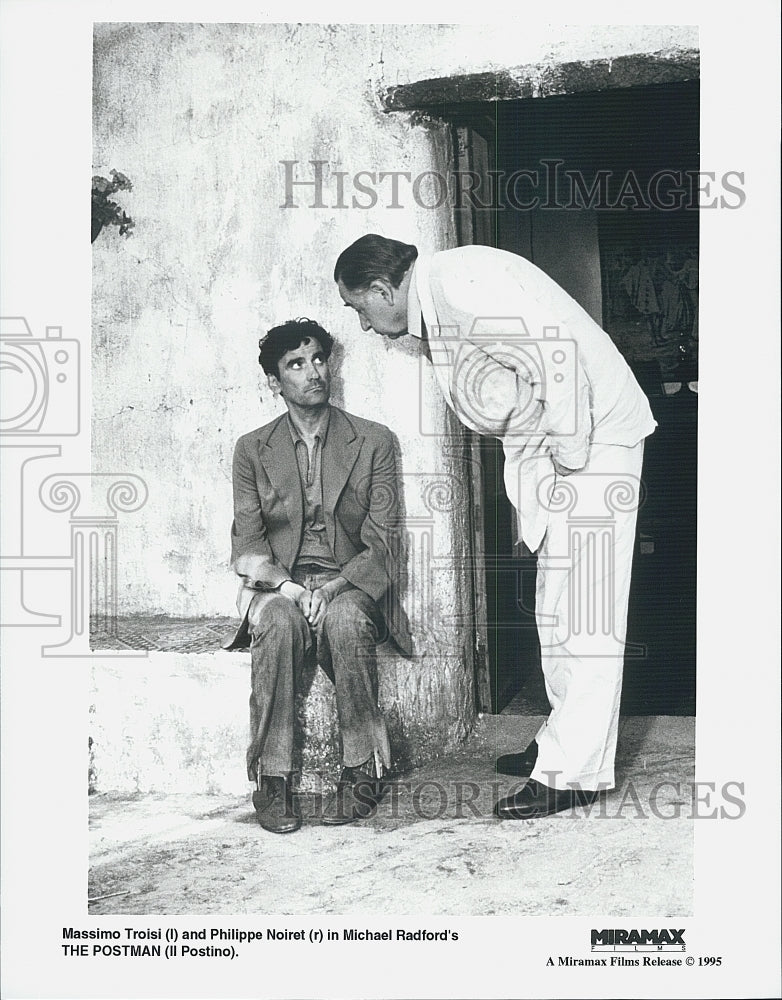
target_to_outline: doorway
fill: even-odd
[[[698,323],[698,247],[697,174],[699,166],[699,88],[697,80],[554,97],[454,106],[444,115],[453,123],[460,184],[469,173],[473,195],[456,203],[460,243],[483,243],[521,254],[537,264],[569,292],[611,336],[649,398],[659,428],[646,442],[643,479],[647,495],[639,513],[629,614],[622,705],[623,714],[695,715]],[[476,644],[486,661],[479,670],[479,706],[483,711],[547,714],[534,619],[535,557],[519,546],[514,516],[502,484],[503,456],[500,441],[484,438],[473,443],[473,455],[479,455],[483,480],[479,501],[484,526],[475,550],[485,552],[483,577],[475,586],[485,588],[485,642]]]

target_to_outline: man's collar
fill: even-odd
[[[423,335],[421,326],[422,318],[420,301],[418,295],[416,277],[417,261],[413,263],[408,293],[407,318],[407,329],[408,333],[421,340]]]
[[[322,445],[325,442],[330,421],[331,405],[327,405],[315,430],[313,437],[319,437]],[[286,416],[289,429],[294,445],[299,441],[304,440],[303,436],[296,427],[291,417],[290,411]]]

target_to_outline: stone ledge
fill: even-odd
[[[249,788],[244,765],[248,735],[248,702],[250,687],[250,657],[245,651],[201,653],[152,651],[147,658],[123,663],[114,659],[93,664],[90,704],[90,791],[134,793],[163,792],[211,793],[244,793]],[[329,775],[337,770],[339,758],[334,697],[329,680],[319,671],[308,678],[307,690],[297,699],[298,719],[296,757],[306,788],[317,786],[319,772]]]
[[[90,787],[91,791],[131,794],[157,792],[218,793],[243,794],[249,789],[245,771],[250,689],[250,657],[247,651],[227,652],[219,649],[223,620],[184,620],[160,619],[153,630],[150,619],[129,619],[141,637],[158,645],[144,659],[96,658],[93,664],[90,703]],[[429,668],[425,655],[415,663],[381,650],[379,654],[379,700],[389,728],[395,772],[401,772],[452,751],[469,733],[472,720],[457,692],[436,696],[443,679]],[[320,669],[305,672],[304,690],[297,700],[297,737],[295,763],[300,772],[303,792],[329,790],[338,777],[341,755],[333,686]],[[183,647],[185,641],[211,643],[211,650],[199,653]],[[120,621],[117,636],[131,637],[131,624]],[[172,648],[162,651],[158,648],[165,643]]]
[[[495,70],[421,80],[386,88],[381,98],[386,111],[433,109],[440,112],[444,106],[540,98],[646,85],[699,80],[699,51],[690,49],[663,52],[641,53],[581,61],[539,63]]]

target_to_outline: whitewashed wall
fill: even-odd
[[[446,126],[427,115],[384,112],[379,97],[389,85],[532,63],[604,58],[696,45],[694,29],[655,27],[525,29],[517,26],[97,24],[94,51],[94,173],[106,176],[113,167],[132,179],[133,190],[116,196],[136,224],[130,239],[105,229],[94,244],[93,403],[94,471],[139,473],[150,487],[145,508],[122,519],[119,558],[120,614],[216,615],[232,613],[235,585],[228,569],[232,451],[236,437],[280,413],[257,363],[257,340],[271,325],[304,314],[325,325],[338,338],[334,403],[389,425],[398,437],[405,485],[405,509],[414,532],[431,528],[435,571],[430,578],[425,621],[414,603],[423,583],[414,559],[408,567],[415,639],[427,668],[399,666],[386,697],[404,715],[437,716],[453,735],[469,726],[472,715],[471,630],[451,620],[469,610],[465,477],[458,461],[443,454],[443,441],[420,430],[443,431],[451,425],[438,392],[410,337],[394,343],[360,331],[354,315],[343,308],[331,278],[337,254],[357,237],[372,230],[435,250],[455,245],[454,225],[448,205],[429,210],[415,203],[408,185],[400,185],[399,207],[392,207],[388,181],[374,208],[312,208],[312,189],[295,188],[296,207],[285,208],[284,160],[297,160],[302,179],[312,178],[311,159],[348,173],[345,201],[350,204],[356,172],[447,170],[451,152]],[[432,507],[429,488],[439,481],[452,490]],[[335,179],[327,174],[328,206],[336,196]]]

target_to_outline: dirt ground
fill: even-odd
[[[494,754],[520,748],[535,734],[539,719],[489,716],[459,752],[397,779],[372,820],[335,829],[318,824],[318,798],[302,798],[303,826],[297,833],[280,837],[266,833],[257,824],[249,796],[152,795],[132,798],[95,795],[90,798],[91,859],[88,896],[91,914],[301,914],[306,913],[523,915],[592,913],[682,915],[692,913],[693,825],[687,809],[694,761],[694,720],[685,717],[623,719],[617,765],[617,787],[587,814],[583,808],[532,822],[498,821],[490,815],[493,802],[518,782],[493,773]]]

